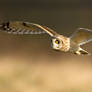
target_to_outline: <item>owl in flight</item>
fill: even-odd
[[[14,34],[41,34],[46,33],[50,35],[52,39],[52,43],[50,44],[52,44],[52,48],[59,51],[69,52],[67,51],[72,52],[73,52],[73,53],[78,55],[85,54],[89,54],[89,53],[80,47],[80,46],[85,44],[91,41],[92,41],[92,30],[84,28],[80,28],[75,31],[71,36],[67,37],[63,35],[61,35],[57,33],[51,29],[45,26],[37,24],[26,22],[16,21],[13,21],[9,22],[5,22],[0,24],[0,30],[3,31]]]

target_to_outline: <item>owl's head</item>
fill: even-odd
[[[53,49],[58,50],[60,50],[62,47],[63,43],[61,39],[54,38],[53,40],[52,38],[52,45]]]

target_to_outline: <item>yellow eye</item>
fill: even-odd
[[[60,41],[58,40],[55,41],[56,44],[60,44]]]

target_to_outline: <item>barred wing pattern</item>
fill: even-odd
[[[73,41],[79,45],[82,45],[87,43],[91,41],[92,41],[92,30],[84,28],[79,28],[79,30],[78,28],[76,32],[74,32],[74,34],[70,37],[72,40]]]
[[[0,30],[5,31],[9,33],[18,34],[40,34],[47,33],[51,36],[53,37],[57,35],[58,34],[51,29],[47,27],[37,24],[27,22],[15,21],[14,22],[12,21],[9,22],[1,23],[0,26]]]

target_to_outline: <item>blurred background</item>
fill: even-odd
[[[51,40],[49,36],[47,35],[14,35],[5,33],[0,31],[0,92],[92,92],[92,56],[78,56],[74,55],[71,53],[57,52],[53,50],[52,49],[50,45]],[[64,35],[68,36],[74,32],[77,28],[82,27],[92,29],[92,1],[90,0],[0,0],[0,22],[5,21],[25,21],[45,25],[51,28],[57,32]],[[92,43],[90,43],[83,46],[83,48],[87,50],[91,53],[92,53]]]

